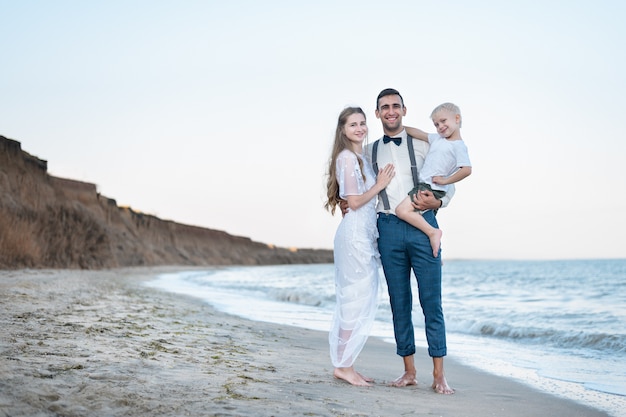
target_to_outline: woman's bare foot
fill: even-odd
[[[371,386],[371,384],[367,381],[357,372],[351,367],[348,368],[335,368],[333,374],[335,378],[343,380],[353,385],[358,386]]]
[[[364,376],[364,375],[357,371],[355,372],[364,380],[369,383],[375,382],[374,381],[374,379],[369,377]]]
[[[411,385],[417,385],[416,377],[415,373],[408,372],[404,371],[406,372],[401,376],[391,383],[391,386],[396,387],[405,387]]]
[[[450,387],[449,386],[444,375],[440,377],[435,377],[432,386],[432,387],[434,391],[440,394],[454,394],[455,390]]]
[[[430,235],[429,236],[430,243],[433,251],[433,256],[436,257],[438,256],[441,244],[442,232],[440,229],[434,229],[434,232]]]

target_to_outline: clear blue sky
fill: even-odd
[[[0,57],[0,134],[21,142],[24,150],[48,161],[50,174],[95,183],[101,193],[122,205],[169,220],[211,228],[285,247],[331,248],[339,218],[323,211],[325,172],[337,116],[345,105],[361,105],[368,115],[371,141],[383,133],[374,113],[375,97],[386,86],[400,89],[408,109],[404,123],[434,132],[429,116],[431,109],[445,100],[460,105],[464,119],[462,132],[474,166],[472,176],[460,183],[451,205],[439,213],[444,258],[540,259],[626,257],[625,137],[623,130],[626,89],[626,7],[623,1],[448,1],[262,1],[0,1]]]

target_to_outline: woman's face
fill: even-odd
[[[356,113],[349,116],[344,126],[344,133],[349,140],[360,149],[364,140],[367,136],[367,127],[366,120],[364,114]]]

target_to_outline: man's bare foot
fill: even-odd
[[[432,389],[436,392],[440,394],[454,394],[455,390],[450,387],[449,386],[444,375],[441,377],[435,377],[432,385]]]
[[[391,383],[391,386],[396,387],[405,387],[411,385],[417,385],[416,377],[415,373],[413,373],[405,372],[404,374],[395,380]]]
[[[441,244],[442,232],[440,229],[434,229],[433,235],[429,235],[429,238],[430,242],[433,252],[433,256],[436,257],[438,256]]]
[[[357,372],[351,367],[347,368],[335,368],[333,374],[335,378],[343,380],[353,385],[358,386],[371,386],[371,384],[367,381]]]

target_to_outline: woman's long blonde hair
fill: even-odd
[[[335,138],[330,158],[327,175],[327,201],[324,205],[325,209],[330,211],[333,216],[337,206],[341,200],[339,196],[339,185],[336,176],[337,171],[336,166],[337,157],[342,150],[347,149],[353,152],[351,143],[343,131],[348,118],[354,114],[361,114],[366,118],[364,111],[359,107],[347,107],[339,115],[336,129]],[[363,162],[357,154],[357,159],[362,173],[363,171]],[[363,173],[364,182],[365,177]]]

